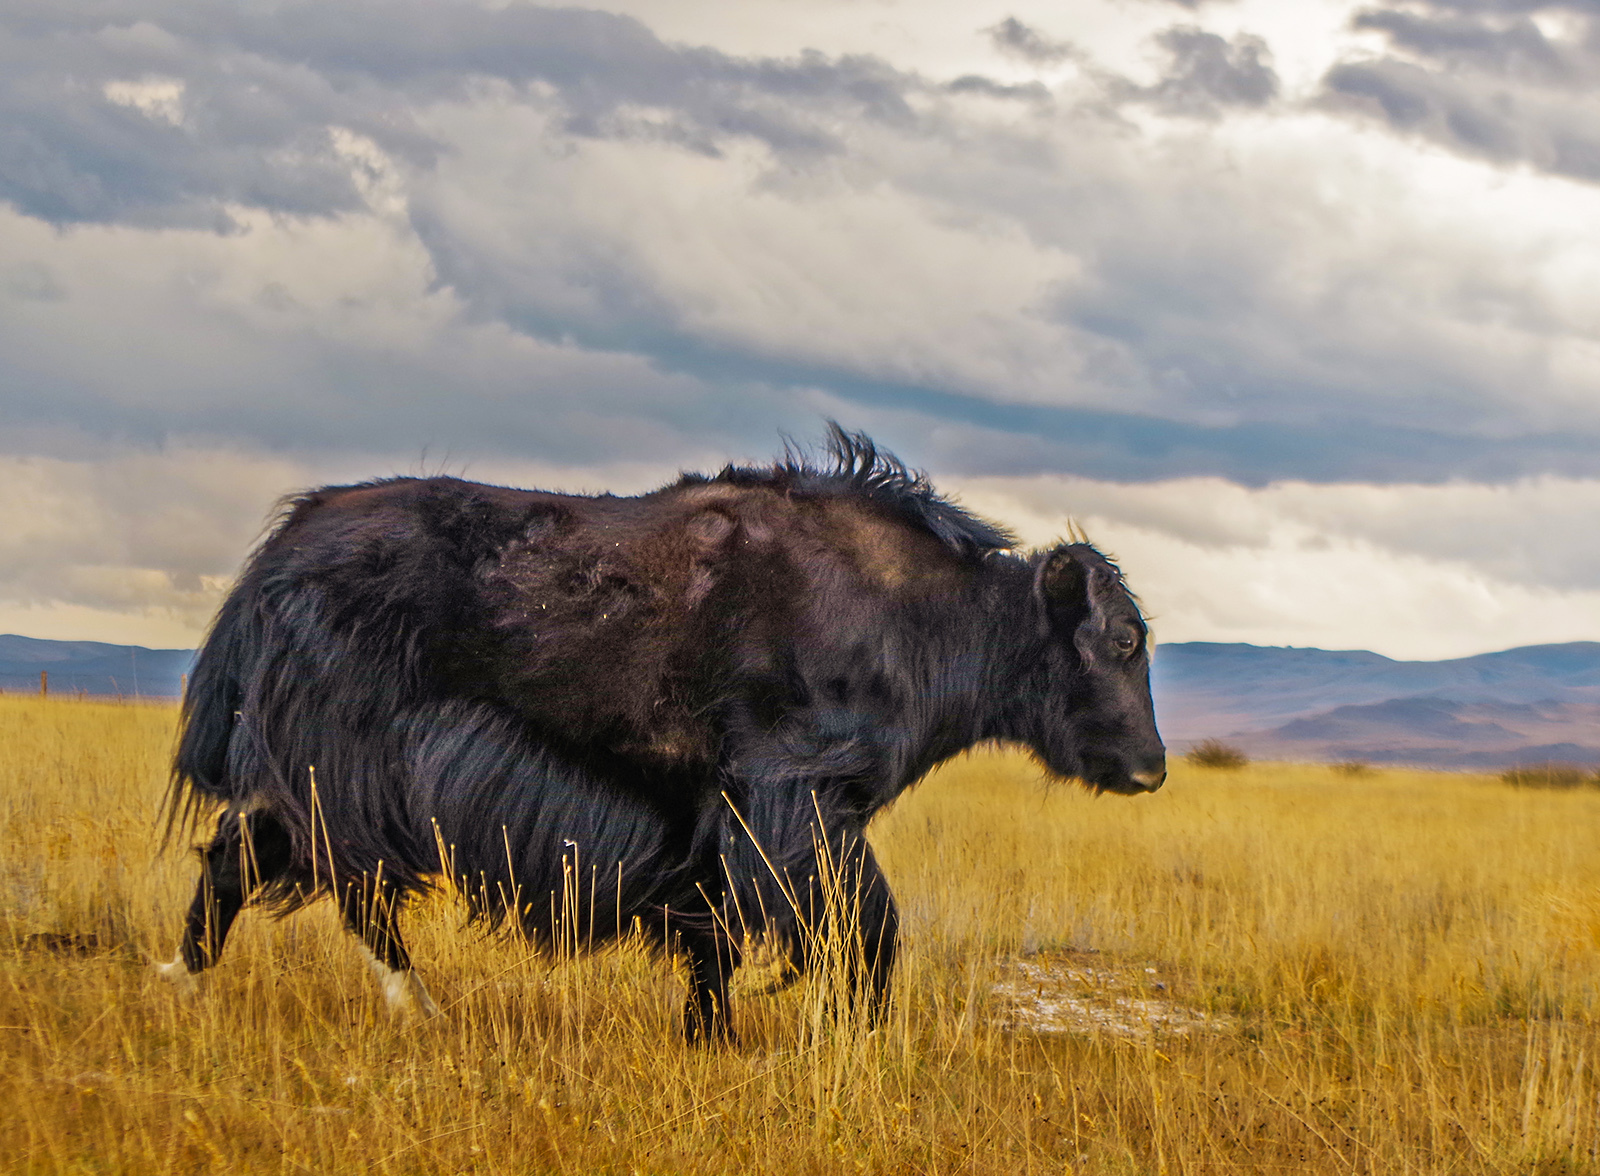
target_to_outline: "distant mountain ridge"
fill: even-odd
[[[1600,641],[1531,646],[1462,658],[1431,662],[1402,662],[1369,652],[1197,642],[1157,646],[1152,675],[1158,718],[1169,744],[1180,749],[1207,737],[1224,738],[1257,757],[1308,760],[1352,760],[1461,768],[1496,768],[1550,759],[1600,764]]]
[[[41,671],[48,674],[49,692],[62,694],[117,695],[125,697],[178,697],[195,655],[193,650],[154,649],[87,641],[59,641],[0,634],[0,691],[38,692]]]
[[[1176,752],[1206,738],[1223,738],[1258,758],[1328,761],[1347,760],[1453,768],[1492,769],[1552,759],[1600,765],[1600,641],[1531,646],[1433,663],[1397,661],[1372,652],[1196,642],[1158,645],[1153,662],[1152,685],[1162,733]],[[84,641],[55,641],[0,634],[0,690],[37,692],[41,670],[48,672],[51,693],[177,698],[195,657],[192,650],[155,649]]]

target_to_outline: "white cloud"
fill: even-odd
[[[1011,220],[955,210],[884,184],[860,183],[823,165],[815,173],[788,175],[765,150],[748,143],[713,159],[661,143],[588,142],[556,155],[551,119],[525,107],[486,105],[440,112],[428,121],[460,146],[450,168],[419,182],[418,200],[430,234],[448,238],[446,272],[469,301],[550,332],[564,322],[598,335],[622,329],[675,334],[699,346],[887,380],[981,387],[1043,398],[1060,394],[1060,377],[1075,365],[1068,342],[1036,313],[1044,292],[1076,271],[1076,261],[1031,239]],[[508,154],[506,141],[544,146]]]
[[[1314,434],[1320,421],[1362,428],[1403,427],[1508,447],[1528,433],[1600,430],[1600,376],[1593,345],[1600,328],[1600,236],[1589,190],[1552,177],[1507,174],[1311,110],[1293,109],[1210,124],[1071,109],[1071,85],[1052,110],[924,90],[908,94],[916,125],[861,119],[828,126],[842,150],[799,159],[732,135],[700,154],[664,137],[569,138],[559,102],[498,89],[418,115],[427,130],[455,147],[446,161],[413,179],[412,206],[440,275],[474,311],[548,338],[568,332],[591,347],[637,338],[652,356],[706,374],[754,367],[782,380],[798,367],[825,383],[888,382],[1005,403],[1129,412],[1193,424],[1277,423]]]
[[[22,635],[45,640],[96,641],[161,649],[194,649],[204,629],[185,619],[144,607],[131,610],[80,605],[58,600],[18,602],[0,598],[0,633]]]
[[[119,226],[81,226],[64,233],[0,207],[0,421],[0,452],[30,452],[24,434],[53,428],[92,439],[131,438],[147,447],[206,438],[235,445],[302,453],[314,462],[341,451],[399,455],[399,461],[557,457],[604,464],[637,453],[664,453],[688,460],[727,448],[727,423],[764,415],[766,438],[802,421],[783,416],[771,390],[742,389],[743,406],[726,410],[702,381],[662,372],[643,355],[528,337],[492,317],[473,316],[434,276],[431,259],[403,218],[376,212],[297,222],[239,209],[237,231],[227,236],[180,228],[156,234]]]
[[[106,82],[102,89],[108,100],[118,105],[134,108],[153,120],[177,127],[184,122],[183,100],[186,87],[181,79],[153,77]]]
[[[120,452],[77,461],[30,456],[0,456],[0,498],[6,505],[0,543],[0,630],[36,635],[183,646],[193,643],[208,621],[279,496],[305,482],[305,469],[292,462],[233,451],[176,449],[163,452]]]
[[[698,0],[608,0],[607,10],[635,15],[669,41],[710,46],[742,56],[787,56],[807,47],[831,54],[875,54],[934,77],[948,78],[980,72],[1014,83],[1040,76],[1053,81],[1075,74],[1078,67],[1065,60],[1048,69],[998,52],[986,31],[1012,17],[1054,41],[1071,41],[1104,66],[1149,82],[1155,65],[1148,38],[1163,27],[1198,21],[1230,38],[1244,32],[1264,35],[1271,43],[1280,68],[1293,85],[1310,89],[1345,46],[1364,40],[1344,29],[1352,5],[1341,0],[1299,0],[1290,6],[1278,0],[1245,0],[1211,5],[1203,14],[1158,0],[915,0],[812,0],[802,5],[783,0],[748,0],[732,7]]]
[[[526,461],[457,462],[365,454],[325,455],[311,462],[232,448],[181,445],[158,451],[114,448],[74,460],[0,454],[0,631],[60,639],[88,639],[172,647],[195,646],[255,543],[264,535],[280,498],[320,485],[398,474],[452,474],[495,483],[597,492],[641,492],[663,484],[678,472],[670,463],[640,461],[586,467]]]
[[[1165,641],[1202,640],[1370,649],[1398,658],[1421,659],[1461,656],[1522,644],[1600,639],[1600,557],[1584,538],[1600,510],[1600,480],[1536,479],[1510,485],[1389,486],[1286,483],[1251,489],[1213,478],[1130,485],[1046,476],[968,479],[960,484],[962,499],[972,508],[1015,525],[1028,543],[1047,544],[1063,534],[1069,517],[1085,528],[1093,542],[1118,557]]]

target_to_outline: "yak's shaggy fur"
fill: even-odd
[[[691,476],[642,497],[589,497],[501,488],[446,478],[406,478],[315,490],[292,501],[222,607],[190,681],[175,772],[174,811],[224,804],[180,957],[190,973],[213,963],[234,914],[253,895],[287,910],[331,888],[383,968],[409,970],[393,916],[395,901],[446,874],[482,915],[548,941],[567,908],[587,942],[612,939],[636,927],[689,957],[692,977],[688,1034],[726,1033],[726,984],[744,931],[776,930],[801,948],[822,917],[813,882],[825,846],[860,924],[858,983],[881,1000],[895,947],[895,907],[861,834],[871,817],[937,762],[988,739],[1027,743],[1051,770],[1115,792],[1159,787],[1163,752],[1150,713],[1143,623],[1115,568],[1085,543],[1017,557],[1006,532],[965,512],[865,438],[834,429],[826,465],[800,460]]]

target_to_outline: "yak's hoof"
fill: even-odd
[[[391,1016],[408,1019],[438,1017],[440,1009],[412,968],[400,970],[390,968],[363,945],[362,949],[372,973],[384,997],[386,1006]]]
[[[733,1048],[739,1046],[739,1038],[726,1016],[705,1017],[696,1009],[691,1006],[684,1017],[683,1032],[686,1043],[692,1047],[701,1048]]]
[[[154,973],[169,985],[176,994],[184,998],[192,998],[199,993],[199,982],[196,974],[190,972],[181,955],[170,962],[157,962],[153,967]]]

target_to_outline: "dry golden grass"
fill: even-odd
[[[148,956],[170,957],[194,868],[181,854],[157,855],[156,813],[173,734],[172,709],[0,696],[0,1169],[17,1172],[984,1172],[1600,1173],[1600,792],[1516,790],[1486,777],[1265,765],[1224,773],[1177,766],[1164,793],[1131,801],[1043,787],[1021,757],[976,755],[940,771],[879,822],[873,837],[906,910],[906,944],[890,1023],[872,1035],[831,1024],[814,985],[741,1003],[739,1049],[689,1052],[676,1039],[682,986],[657,962],[630,948],[555,964],[459,930],[459,913],[440,897],[408,914],[409,941],[445,1016],[425,1024],[391,1024],[350,942],[322,906],[279,924],[247,915],[201,996],[185,1002],[150,976]]]

